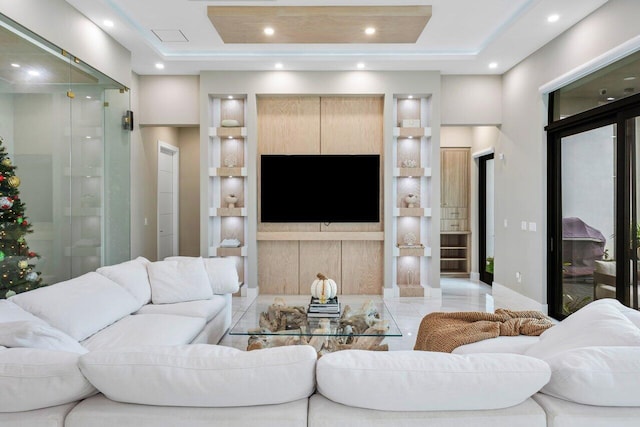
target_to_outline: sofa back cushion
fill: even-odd
[[[44,320],[52,326],[64,332],[76,340],[80,341],[136,310],[139,306],[135,298],[119,285],[102,275],[95,272],[90,272],[73,279],[12,296],[10,300],[29,312]]]
[[[37,349],[13,348],[0,351],[0,412],[16,412],[33,410],[73,402],[95,394],[96,390],[83,375],[78,366],[79,354],[60,351]]]
[[[634,346],[609,346],[605,347],[586,347],[569,350],[558,354],[545,360],[550,366],[552,371],[551,379],[548,384],[544,386],[541,392],[562,399],[587,405],[606,406],[623,406],[640,407],[640,347]]]
[[[546,359],[567,350],[583,347],[596,346],[635,346],[640,345],[640,329],[636,326],[614,306],[610,304],[596,302],[587,305],[552,327],[543,332],[539,337],[539,341],[527,349],[524,354],[529,356]]]
[[[214,258],[203,258],[205,269],[207,273],[213,294],[219,294],[234,293],[238,291],[239,287],[239,278],[234,259],[229,257],[218,257]],[[190,259],[190,257],[177,256],[175,257],[167,257],[165,260],[173,261],[178,260]]]
[[[0,324],[0,345],[12,348],[16,347],[35,348],[65,351],[83,354],[89,351],[71,337],[63,332],[49,325],[42,321],[17,321],[15,322],[5,322]]]
[[[154,304],[176,303],[197,300],[201,300],[211,298],[213,294],[204,265],[202,258],[186,258],[178,260],[167,260],[149,263],[147,266],[151,287],[151,299]]]
[[[231,407],[276,404],[293,401],[310,396],[315,388],[314,378],[317,355],[314,348],[306,345],[278,347],[252,351],[242,351],[234,348],[207,344],[194,344],[183,346],[142,346],[118,349],[93,351],[82,356],[80,360],[80,368],[89,381],[109,399],[121,402],[152,405],[208,407]]]
[[[26,311],[22,308],[10,300],[0,299],[0,329],[3,323],[8,322],[25,321],[38,322],[46,324],[43,320]]]
[[[105,276],[121,286],[133,295],[138,302],[140,307],[148,303],[151,299],[151,289],[147,269],[147,265],[150,261],[143,257],[137,257],[136,259],[109,266],[105,266],[97,269],[96,272]]]
[[[499,409],[519,404],[540,390],[550,378],[550,367],[542,360],[515,354],[482,354],[460,355],[436,352],[410,351],[376,352],[357,350],[345,350],[323,355],[318,361],[316,372],[318,392],[337,403],[362,408],[392,411],[435,411]]]

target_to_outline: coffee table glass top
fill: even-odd
[[[307,311],[310,300],[310,296],[296,295],[275,296],[271,295],[262,295],[257,297],[231,329],[228,335],[281,335],[324,336],[372,336],[401,337],[402,333],[388,310],[381,297],[373,295],[360,296],[352,295],[338,296],[340,306],[340,317],[307,317]]]

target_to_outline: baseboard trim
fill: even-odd
[[[503,308],[515,310],[538,310],[548,315],[548,304],[543,304],[530,298],[494,281],[492,285],[492,295],[494,302],[494,308]]]

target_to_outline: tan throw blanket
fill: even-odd
[[[427,351],[450,352],[459,346],[501,336],[509,336],[524,335],[537,336],[553,325],[547,316],[538,311],[513,311],[505,309],[497,309],[495,313],[477,312],[436,312],[428,314],[422,320],[418,332],[414,349]]]

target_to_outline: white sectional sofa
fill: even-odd
[[[362,426],[472,426],[573,427],[636,426],[640,417],[640,314],[612,300],[598,300],[536,337],[500,338],[458,348],[455,354],[415,351],[374,352],[351,349],[323,355],[319,360],[312,346],[287,346],[248,352],[215,344],[230,324],[230,292],[238,287],[234,267],[221,261],[181,258],[158,263],[138,259],[90,273],[72,280],[22,294],[0,302],[0,406],[0,427],[229,426],[325,427],[339,425]]]

